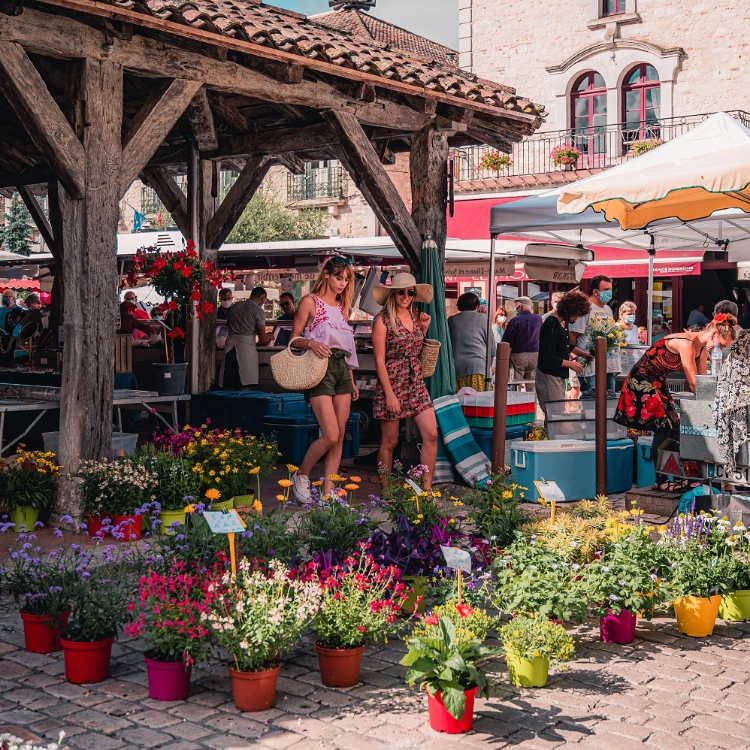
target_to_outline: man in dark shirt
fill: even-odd
[[[534,380],[537,367],[539,351],[539,334],[542,323],[541,316],[531,313],[532,300],[528,297],[519,297],[516,301],[516,316],[508,322],[502,341],[509,344],[511,348],[511,363],[514,369],[514,380]]]
[[[289,292],[283,292],[278,299],[283,312],[277,319],[283,321],[293,321],[295,316],[295,303],[294,296]],[[291,336],[291,326],[289,327],[279,327],[275,341],[275,345],[280,346],[288,346]]]

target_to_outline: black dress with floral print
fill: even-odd
[[[373,406],[373,416],[380,420],[399,419],[415,416],[432,407],[432,402],[424,382],[419,357],[424,340],[424,335],[415,316],[412,311],[413,330],[409,331],[397,317],[398,333],[392,330],[387,316],[381,312],[383,322],[386,327],[386,339],[385,366],[392,389],[401,407],[401,412],[395,417],[387,412],[385,392],[379,382],[377,386]]]

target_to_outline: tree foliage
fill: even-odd
[[[308,209],[298,213],[291,211],[279,200],[273,196],[256,192],[227,239],[227,243],[247,243],[313,239],[323,235],[325,211]]]
[[[30,255],[31,249],[30,237],[31,233],[31,218],[18,193],[14,192],[9,204],[5,219],[5,226],[0,228],[0,238],[4,242],[4,250],[26,256]]]

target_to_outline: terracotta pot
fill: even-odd
[[[709,597],[687,596],[677,598],[673,604],[679,631],[691,637],[703,637],[711,635],[713,632],[720,605],[723,597],[719,594]]]
[[[750,620],[750,590],[738,590],[731,594],[727,594],[723,596],[719,612],[719,616],[723,619],[737,622]]]
[[[113,637],[95,642],[78,642],[61,639],[64,657],[66,679],[70,682],[76,684],[101,682],[109,676],[112,645],[114,641]]]
[[[49,615],[37,615],[25,613],[21,610],[20,615],[23,622],[26,652],[46,654],[62,650],[58,627],[52,627],[53,618]],[[69,612],[64,612],[60,619],[63,626],[68,623]]]
[[[429,718],[430,726],[433,730],[450,734],[456,734],[468,732],[472,729],[473,723],[474,704],[477,687],[464,691],[466,702],[464,713],[462,719],[456,719],[448,712],[443,703],[439,690],[434,697],[427,693]]]
[[[600,634],[602,641],[623,644],[628,644],[634,641],[635,635],[637,617],[626,610],[622,609],[618,615],[614,615],[610,609],[609,614],[604,617],[600,618]]]
[[[228,666],[231,679],[234,701],[237,709],[244,712],[264,711],[274,706],[275,702],[277,680],[281,665],[279,664],[275,667],[267,670],[254,672],[244,672],[236,670]]]
[[[546,657],[537,657],[531,660],[519,657],[515,654],[511,652],[506,652],[506,659],[511,683],[517,686],[529,688],[534,687],[544,687],[548,681],[549,659]]]
[[[13,531],[18,533],[23,532],[28,533],[32,532],[39,517],[39,510],[28,506],[19,506],[9,511],[10,520],[14,525]]]
[[[151,659],[144,655],[147,668],[149,697],[156,700],[165,701],[185,700],[189,694],[191,677],[191,667],[185,667],[182,661],[172,662],[167,662]]]
[[[112,520],[112,524],[115,529],[114,534],[119,535],[123,535],[122,541],[127,542],[140,540],[143,517],[134,515],[115,515]]]
[[[322,683],[330,687],[350,687],[356,685],[359,681],[362,657],[364,645],[358,647],[333,649],[323,647],[316,642]]]

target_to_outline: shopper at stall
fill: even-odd
[[[373,298],[384,308],[373,323],[372,340],[376,371],[378,380],[373,407],[373,415],[381,424],[381,439],[378,455],[378,466],[391,471],[394,451],[398,443],[400,419],[413,418],[420,432],[422,444],[419,463],[427,467],[422,486],[425,490],[431,490],[437,454],[437,425],[432,402],[423,379],[419,356],[430,321],[430,315],[414,310],[414,302],[430,303],[434,291],[429,284],[418,284],[411,273],[400,273],[393,277],[390,286],[374,287]]]
[[[299,349],[309,349],[318,357],[328,359],[327,371],[320,383],[305,393],[322,433],[320,438],[311,444],[299,468],[292,477],[294,494],[300,504],[310,503],[310,473],[317,462],[324,459],[324,491],[329,494],[334,484],[329,478],[338,473],[347,421],[352,401],[358,399],[359,393],[355,383],[354,372],[358,364],[353,331],[348,321],[354,290],[353,260],[349,257],[334,255],[325,262],[310,294],[301,299],[293,324],[291,347]]]
[[[293,321],[296,313],[294,296],[289,292],[283,292],[278,299],[283,312],[277,319],[281,321]],[[274,344],[278,346],[287,346],[291,337],[291,327],[280,327],[277,332]]]
[[[558,292],[553,292],[550,298],[550,307],[549,311],[542,315],[542,321],[544,322],[555,310],[557,305],[561,299],[565,296],[565,292]]]
[[[266,332],[265,314],[263,307],[267,298],[266,290],[259,286],[253,289],[248,300],[237,303],[231,307],[228,322],[229,335],[226,340],[224,356],[220,372],[219,383],[223,387],[225,383],[225,373],[236,368],[239,374],[239,382],[243,390],[253,389],[259,383],[259,370],[257,345],[266,346],[271,338]]]
[[[147,323],[143,320],[135,317],[135,305],[129,301],[124,301],[119,305],[120,317],[120,323],[117,334],[131,334],[134,340],[136,340],[136,334],[139,334],[138,340],[142,340],[152,334],[152,326]]]
[[[689,314],[686,325],[687,329],[694,325],[703,326],[710,322],[705,313],[705,306],[703,303],[699,303]]]
[[[668,440],[679,440],[679,417],[666,382],[668,375],[683,371],[691,392],[695,392],[695,374],[706,374],[707,355],[716,344],[723,348],[732,345],[736,335],[736,318],[726,314],[719,314],[701,331],[670,334],[654,344],[632,368],[624,384],[614,419],[618,423],[633,429],[654,432],[652,455],[656,463],[659,449]],[[659,481],[658,486],[662,488],[663,482]]]
[[[458,296],[457,303],[458,313],[448,318],[448,325],[455,366],[457,388],[470,387],[478,391],[486,391],[487,345],[488,316],[479,312],[480,302],[479,297],[470,291]]]
[[[130,303],[133,307],[132,314],[135,319],[141,321],[150,320],[150,315],[140,304],[136,295],[132,290],[127,290],[123,296],[124,301]],[[148,336],[144,334],[140,328],[138,328],[133,331],[133,340],[140,340]]]
[[[619,310],[619,326],[623,329],[626,343],[630,346],[636,346],[640,344],[638,337],[638,329],[636,325],[636,315],[637,307],[635,303],[631,301],[626,301],[621,304]]]
[[[492,331],[495,345],[501,343],[506,328],[507,320],[507,314],[504,307],[500,307],[496,312],[494,321],[492,327]]]
[[[542,323],[541,316],[531,312],[532,301],[529,297],[523,296],[517,298],[515,302],[516,315],[508,322],[503,339],[511,348],[510,360],[514,370],[514,380],[521,380],[534,381],[536,372],[539,353],[539,335]]]
[[[16,301],[15,292],[11,289],[5,289],[2,293],[2,307],[0,307],[0,333],[11,334],[14,327],[19,322],[25,311]]]
[[[591,304],[586,296],[577,292],[570,292],[562,297],[550,315],[542,324],[539,336],[539,357],[535,378],[536,394],[546,420],[547,412],[546,402],[564,400],[566,392],[565,381],[571,370],[579,373],[583,371],[583,365],[570,355],[585,357],[589,354],[571,345],[567,326],[590,312]]]

